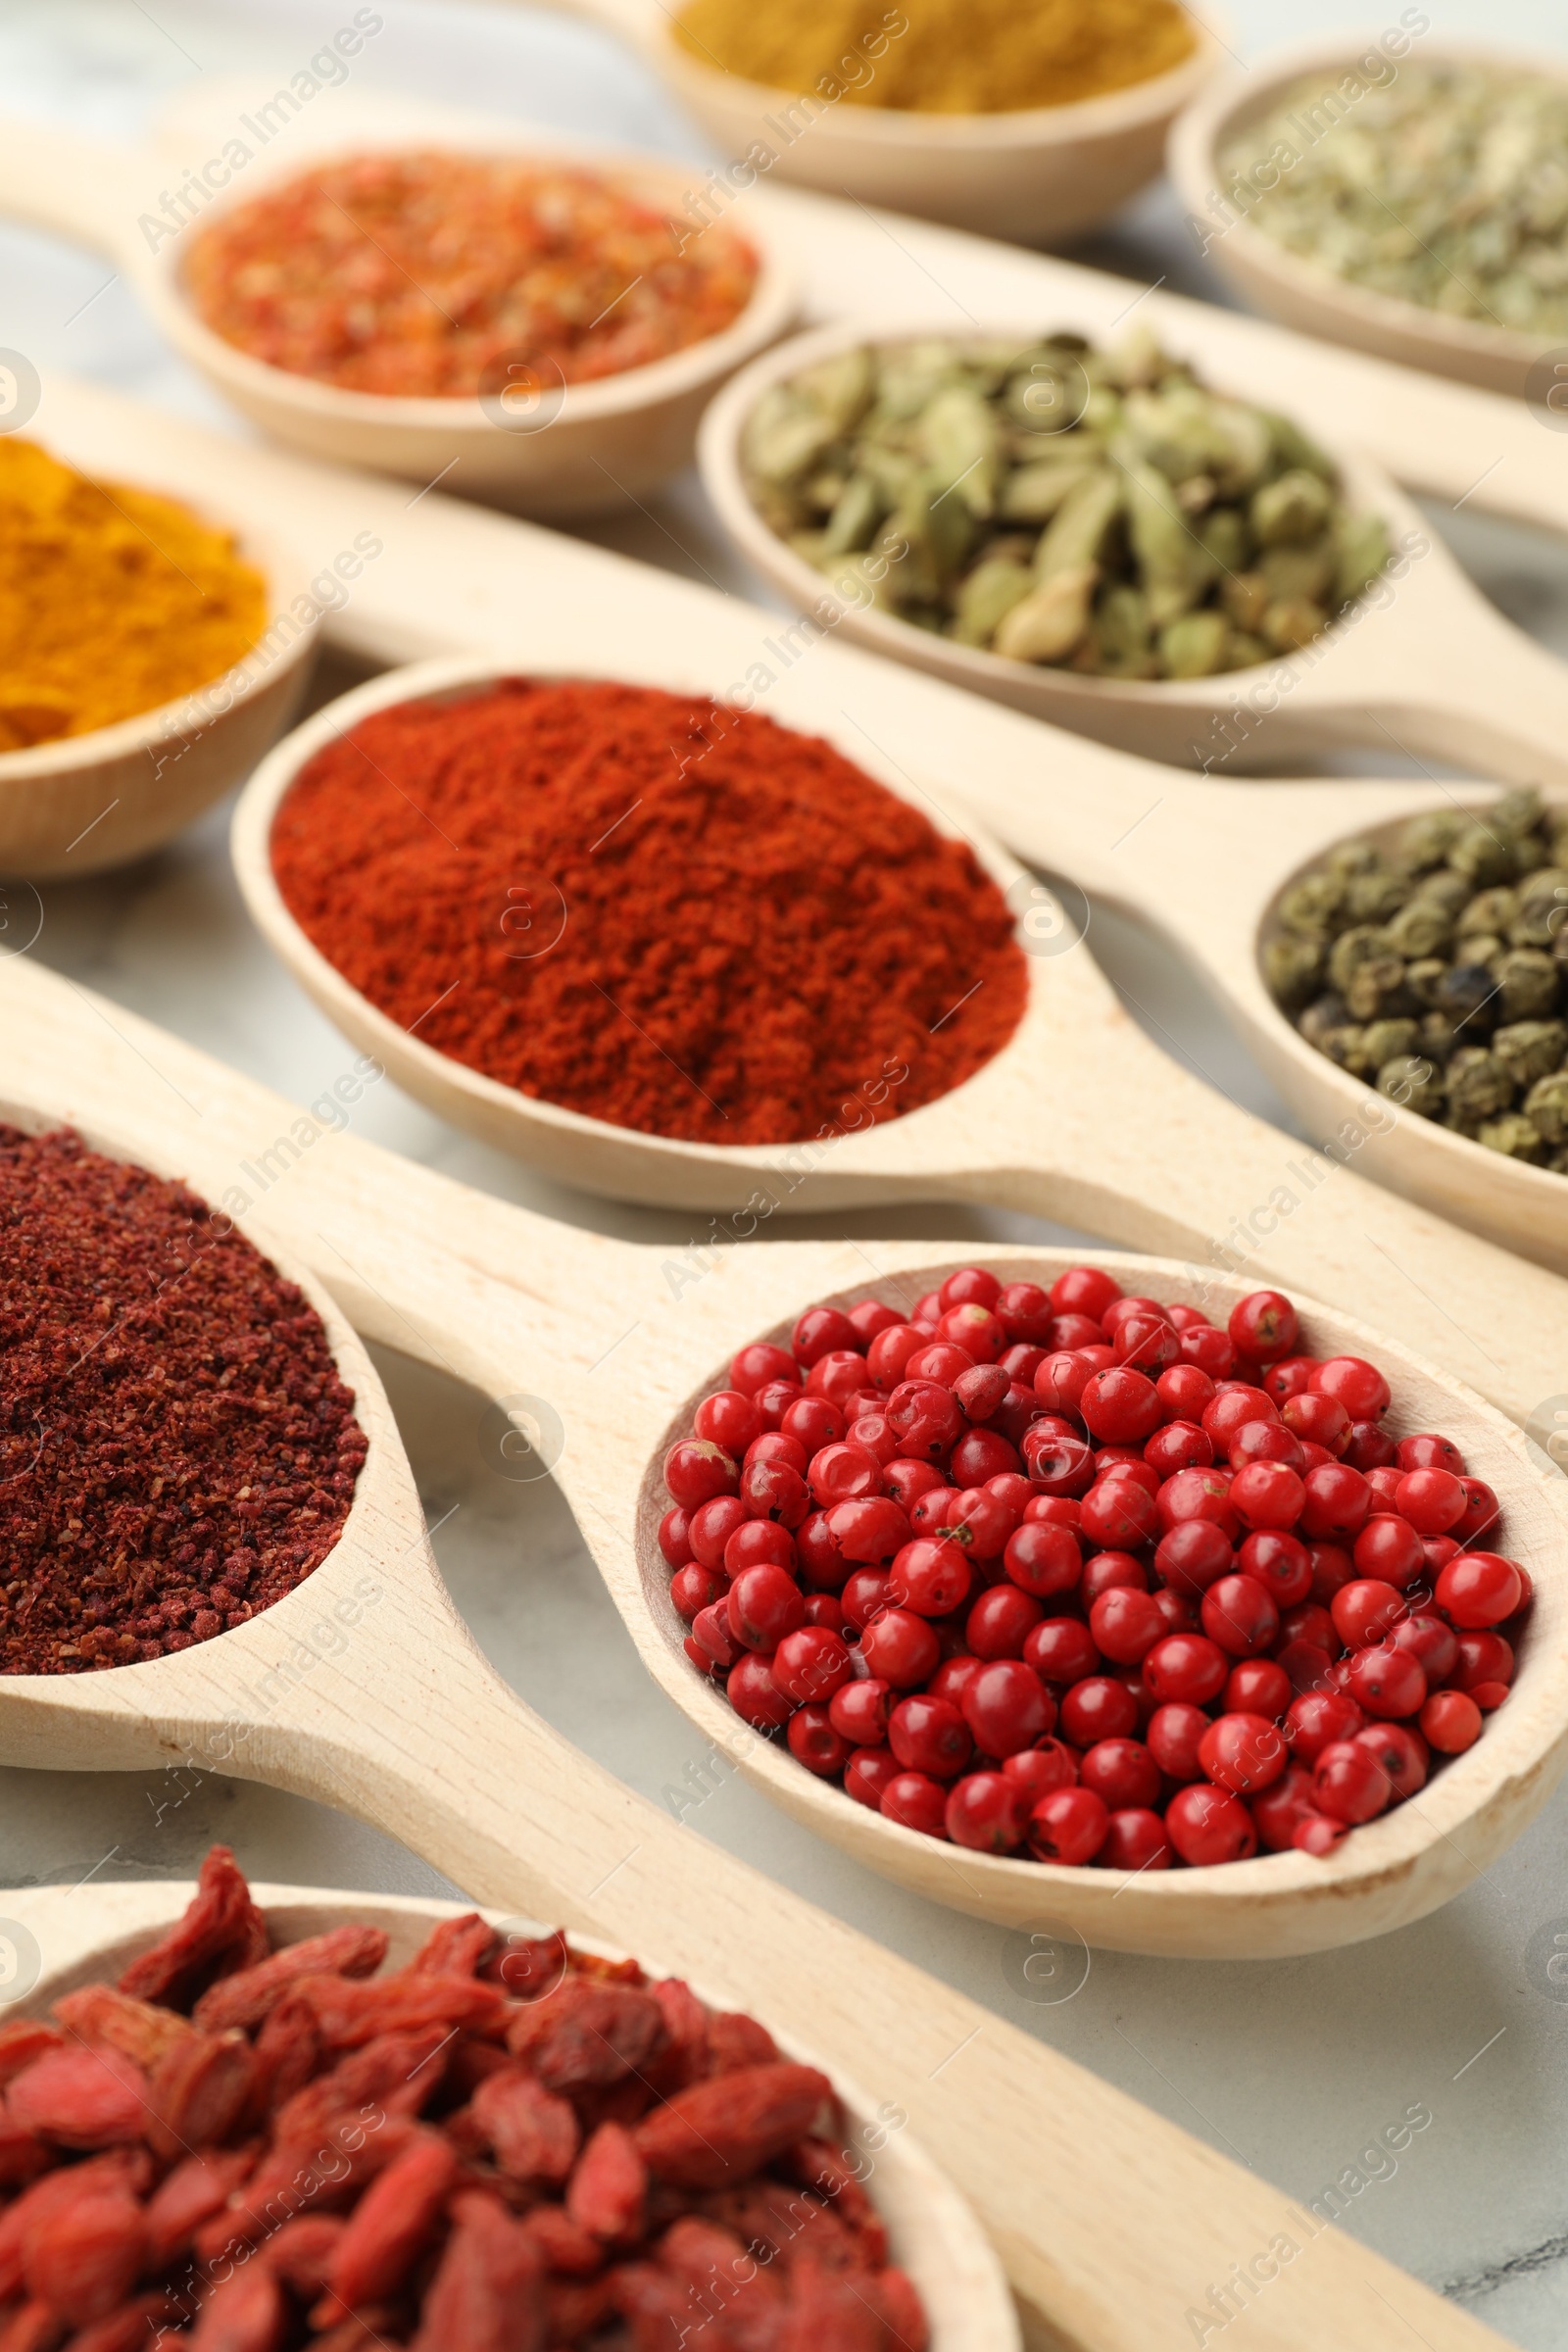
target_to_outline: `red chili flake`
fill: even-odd
[[[292,1591],[332,1549],[347,1516],[367,1446],[319,1319],[300,1291],[186,1187],[92,1152],[70,1130],[34,1137],[0,1126],[0,1674],[75,1673],[160,1657],[240,1625]]]
[[[424,153],[364,156],[323,165],[230,210],[194,240],[184,282],[207,326],[268,365],[350,389],[385,395],[464,398],[501,386],[501,370],[519,362],[556,385],[601,378],[659,360],[729,327],[751,299],[759,269],[755,251],[725,226],[713,225],[696,237],[628,186],[590,172],[509,159]]]

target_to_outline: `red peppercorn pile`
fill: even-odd
[[[305,764],[274,819],[270,855],[282,899],[317,948],[382,1011],[435,1049],[502,1083],[617,1126],[726,1146],[791,1143],[907,1112],[973,1075],[1010,1037],[1026,1001],[1025,963],[1004,897],[970,853],[823,742],[705,701],[612,682],[514,680],[462,700],[406,704],[367,718]]]
[[[330,1551],[346,1519],[368,1446],[316,1310],[253,1247],[185,1187],[91,1152],[69,1130],[35,1137],[0,1126],[0,1673],[67,1673],[154,1659],[238,1626],[293,1590]]]
[[[917,2291],[896,2267],[824,2075],[782,2060],[765,2029],[746,2015],[712,2013],[684,1984],[571,1950],[563,1936],[502,1942],[476,1914],[441,1922],[407,1967],[381,1975],[388,1939],[377,1927],[346,1925],[277,1951],[227,1848],[214,1847],[184,1918],[118,1981],[69,1992],[44,2021],[1,2024],[0,2341],[38,2352],[126,2352],[189,2342],[196,2352],[564,2352],[564,2348],[810,2346],[814,2352],[923,2352],[928,2333]]]
[[[1393,1436],[1382,1426],[1392,1392],[1369,1361],[1301,1352],[1296,1308],[1270,1290],[1243,1298],[1222,1331],[1195,1307],[1125,1296],[1108,1272],[1081,1266],[1045,1288],[966,1268],[919,1300],[909,1320],[876,1299],[803,1314],[791,1346],[745,1347],[664,1463],[671,1507],[659,1532],[690,1657],[759,1731],[783,1734],[800,1763],[901,1825],[991,1853],[1135,1872],[1246,1859],[1262,1847],[1330,1853],[1348,1830],[1420,1790],[1436,1761],[1469,1747],[1508,1691],[1530,1578],[1496,1551],[1497,1498],[1441,1435]]]

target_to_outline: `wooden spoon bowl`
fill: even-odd
[[[294,1257],[252,1229],[317,1305],[371,1444],[340,1542],[305,1585],[241,1628],[159,1661],[72,1677],[6,1677],[0,1688],[0,1759],[54,1769],[217,1769],[346,1809],[426,1858],[495,1911],[600,1936],[741,2003],[793,2047],[812,2050],[863,2112],[865,2082],[895,2138],[906,2118],[976,2210],[1036,2343],[1113,2352],[1176,2344],[1190,2278],[1226,2276],[1237,2246],[1316,2235],[1280,2193],[1011,2026],[699,1838],[606,1775],[522,1705],[479,1657],[435,1570],[408,1464],[374,1373],[337,1309],[300,1266],[299,1243],[331,1268],[357,1318],[463,1377],[512,1388],[531,1321],[565,1336],[572,1381],[593,1405],[590,1326],[659,1282],[658,1255],[570,1235],[350,1139],[325,1134],[269,1195],[271,1231],[286,1233]],[[118,1007],[112,1026],[89,998],[16,957],[0,970],[0,1114],[36,1130],[68,1117],[94,1143],[230,1199],[271,1136],[301,1132],[301,1113]],[[665,1305],[652,1366],[625,1381],[626,1424],[616,1450],[582,1446],[573,1494],[632,1591],[632,1508],[650,1439],[670,1421],[677,1384],[804,1293],[849,1275],[845,1254],[815,1248],[748,1252],[744,1298]],[[1412,2320],[1434,2352],[1497,2352],[1498,2338],[1340,2232],[1330,2230],[1256,2315],[1260,2352],[1383,2352],[1385,2302]],[[904,2250],[926,2230],[942,2352],[1014,2352],[1014,2316],[954,2195],[918,2157],[884,2199]],[[5,1908],[36,1940],[53,1992],[143,1942],[171,1916],[174,1890],[99,1887],[11,1893]],[[1021,1957],[1084,1955],[1051,1888],[1032,1912]],[[366,1899],[295,1895],[286,1933],[367,1913]],[[555,1246],[573,1252],[564,1315],[527,1291]]]
[[[920,2145],[904,2130],[891,2132],[873,2098],[789,2034],[775,2036],[788,2058],[828,2071],[845,2105],[845,2147],[870,2168],[874,2200],[889,2230],[891,2258],[915,2280],[931,2322],[932,2352],[1016,2352],[1018,2325],[999,2264],[970,2211]],[[85,1903],[72,1889],[52,1888],[24,1899],[27,1928],[39,1945],[44,1974],[14,2013],[45,2018],[54,2002],[79,1986],[115,1979],[176,1921],[195,1891],[194,1884],[168,1880],[99,1885]],[[349,1924],[379,1928],[388,1936],[387,1972],[407,1965],[437,1922],[462,1915],[463,1906],[439,1900],[257,1884],[251,1894],[266,1912],[276,1950]],[[514,1934],[549,1931],[555,1921],[526,1922],[490,1910],[486,1917]],[[738,2005],[731,1990],[699,1982],[692,1988],[718,2011]],[[629,1956],[620,1948],[578,1935],[576,1946],[615,1961]],[[633,1954],[654,1974],[666,1974],[654,1954]]]
[[[1313,1352],[1369,1355],[1384,1366],[1396,1393],[1390,1428],[1446,1432],[1502,1500],[1507,1550],[1531,1571],[1538,1592],[1515,1690],[1481,1740],[1410,1802],[1351,1836],[1327,1862],[1292,1852],[1222,1867],[1122,1876],[959,1851],[873,1814],[746,1731],[715,1688],[685,1658],[656,1540],[664,1451],[740,1345],[787,1330],[808,1302],[889,1295],[909,1304],[956,1262],[926,1244],[877,1245],[873,1283],[856,1246],[797,1243],[729,1251],[722,1280],[671,1281],[668,1252],[579,1234],[476,1196],[343,1138],[323,1137],[266,1192],[269,1220],[366,1331],[455,1371],[495,1401],[498,1430],[519,1432],[562,1484],[646,1665],[705,1737],[795,1816],[889,1878],[974,1915],[1023,1930],[1045,1913],[1086,1942],[1187,1956],[1258,1956],[1322,1948],[1417,1919],[1464,1886],[1532,1818],[1568,1763],[1568,1588],[1563,1554],[1568,1490],[1535,1465],[1522,1434],[1454,1381],[1347,1315],[1303,1301],[1303,1342]],[[256,1710],[258,1661],[348,1589],[354,1561],[368,1553],[380,1580],[406,1571],[424,1592],[435,1574],[419,1544],[417,1569],[405,1566],[408,1470],[358,1346],[335,1319],[328,1325],[346,1379],[364,1397],[371,1449],[344,1537],[324,1567],[277,1608],[194,1652],[85,1678],[8,1678],[0,1692],[0,1752],[24,1761],[29,1730],[60,1761],[130,1761],[174,1691],[239,1685]],[[0,1071],[19,1125],[69,1118],[123,1154],[182,1175],[235,1212],[234,1175],[255,1181],[262,1135],[289,1132],[276,1104],[199,1055],[193,1080],[175,1079],[187,1115],[151,1104],[135,1046],[94,1039],[90,1002],[13,958],[15,1011]],[[1141,1255],[1119,1262],[1124,1287],[1198,1303],[1221,1321],[1251,1285]],[[975,1252],[1004,1278],[1052,1279],[1073,1260],[1064,1250]],[[378,1606],[353,1656],[385,1655],[392,1622]],[[430,1672],[448,1672],[457,1625],[442,1592],[443,1634]],[[184,1063],[187,1052],[152,1031],[154,1068]]]
[[[1520,396],[1533,389],[1532,372],[1556,347],[1555,339],[1445,314],[1357,284],[1285,247],[1225,200],[1220,159],[1239,133],[1272,114],[1297,84],[1319,79],[1331,85],[1352,68],[1357,51],[1343,35],[1278,50],[1218,77],[1195,97],[1171,129],[1167,164],[1201,250],[1247,304],[1299,331],[1494,391]],[[1501,50],[1486,44],[1422,37],[1410,54],[1412,66],[1451,63],[1560,82],[1568,80],[1561,55]]]
[[[960,644],[889,613],[840,598],[823,575],[771,530],[751,501],[740,459],[745,423],[764,392],[820,361],[873,340],[882,347],[933,335],[930,317],[901,325],[841,320],[788,339],[753,362],[712,401],[697,443],[704,484],[735,546],[793,607],[831,621],[858,644],[1051,722],[1137,754],[1184,766],[1283,766],[1352,747],[1408,750],[1519,782],[1568,778],[1568,668],[1504,619],[1477,590],[1391,478],[1350,444],[1351,421],[1298,413],[1296,419],[1336,460],[1350,507],[1383,514],[1396,559],[1390,572],[1311,646],[1249,669],[1185,680],[1115,680],[1021,662]],[[1037,341],[1043,328],[1038,311],[949,333],[953,342],[1015,336],[1020,346]],[[1201,329],[1175,351],[1194,360],[1216,391],[1226,387],[1222,369],[1206,364]],[[1093,319],[1065,304],[1048,325],[1098,339]]]
[[[187,248],[152,190],[171,176],[167,158],[103,147],[29,122],[0,125],[0,214],[93,244],[118,262],[173,348],[263,431],[306,454],[472,495],[546,516],[612,511],[655,489],[689,461],[702,409],[723,378],[784,330],[796,306],[794,277],[764,227],[747,214],[739,225],[760,253],[760,273],[747,308],[727,329],[664,358],[592,382],[554,384],[529,375],[492,399],[399,397],[352,391],[270,366],[232,346],[201,321],[185,293],[180,267]],[[576,149],[562,163],[602,173],[673,216],[692,189],[690,170],[663,160]],[[254,196],[268,182],[328,161],[332,152],[315,144],[237,173],[201,216],[204,222]],[[489,126],[466,133],[444,126],[436,145],[471,154],[526,156],[536,151],[520,126],[505,139]],[[408,152],[409,137],[368,129],[337,153]]]
[[[1193,21],[1194,50],[1173,70],[1104,95],[1058,106],[984,115],[930,114],[837,102],[760,84],[706,64],[675,38],[670,12],[654,0],[581,0],[582,10],[629,40],[724,156],[773,155],[767,170],[783,180],[1022,244],[1058,244],[1102,220],[1158,172],[1170,122],[1214,74],[1226,52],[1211,24]]]
[[[818,733],[947,831],[964,833],[1018,913],[1029,968],[1027,1006],[1012,1039],[965,1084],[910,1112],[867,1127],[863,1103],[845,1103],[837,1136],[768,1147],[727,1148],[616,1128],[494,1081],[408,1034],[353,987],[293,921],[273,879],[269,845],[275,810],[303,762],[365,715],[416,696],[473,690],[502,674],[492,658],[424,663],[375,679],[315,714],[260,765],[235,809],[233,864],[249,909],[268,941],[335,1025],[438,1115],[571,1185],[649,1203],[728,1213],[731,1234],[757,1233],[776,1211],[928,1199],[979,1200],[1044,1214],[1130,1247],[1186,1256],[1199,1286],[1232,1266],[1361,1313],[1461,1375],[1521,1421],[1568,1385],[1568,1288],[1528,1277],[1500,1252],[1378,1193],[1346,1167],[1322,1190],[1289,1171],[1311,1152],[1229,1104],[1150,1044],[1127,1018],[1094,961],[1077,920],[971,823],[957,795],[971,793],[1020,845],[1093,883],[1123,880],[1116,834],[1150,812],[1141,769],[1106,780],[1105,797],[1041,791],[1035,753],[1010,772],[980,757],[973,773],[930,782],[849,718],[808,661],[773,690],[767,707],[780,721]],[[680,690],[722,693],[724,674],[681,645],[605,660],[587,624],[577,675],[612,675]],[[1182,785],[1143,832],[1183,843],[1183,879],[1216,835],[1193,824],[1188,793],[1207,793],[1199,814],[1230,824],[1236,787]],[[1361,804],[1338,786],[1338,829]],[[1225,871],[1210,858],[1203,889],[1222,890]],[[1283,1217],[1267,1205],[1287,1187],[1296,1202]],[[1049,850],[1059,836],[1073,853],[1058,859]]]
[[[24,882],[75,878],[122,864],[162,845],[234,785],[290,723],[310,680],[320,610],[298,555],[270,532],[248,526],[234,531],[240,554],[263,570],[269,589],[269,625],[258,646],[229,671],[191,694],[117,724],[0,755],[0,874]],[[20,906],[15,916],[22,937],[0,936],[5,953],[24,943],[28,925]]]

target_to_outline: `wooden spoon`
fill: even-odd
[[[1310,646],[1253,668],[1188,680],[1127,681],[1081,675],[1066,668],[1026,663],[964,646],[886,612],[839,599],[823,575],[767,527],[751,501],[739,462],[743,427],[762,393],[813,363],[867,341],[864,319],[835,323],[790,339],[752,363],[714,401],[704,419],[698,448],[705,486],[736,546],[794,607],[809,613],[845,604],[839,626],[858,643],[1040,717],[1148,757],[1183,765],[1280,766],[1350,746],[1401,750],[1519,782],[1568,778],[1568,667],[1506,620],[1477,589],[1387,475],[1359,453],[1333,440],[1334,418],[1298,409],[1287,390],[1270,394],[1337,460],[1351,506],[1383,514],[1396,554],[1394,567],[1342,621]],[[1038,311],[967,330],[973,337],[1015,336],[1021,347],[1037,340],[1043,325]],[[931,336],[930,318],[874,330],[878,344]],[[1201,338],[1171,345],[1175,357],[1192,357],[1216,390],[1228,387],[1204,363]],[[1094,333],[1092,322],[1067,306],[1048,316],[1049,328]]]
[[[1225,198],[1221,159],[1239,133],[1272,114],[1299,82],[1318,81],[1333,88],[1353,66],[1358,51],[1343,36],[1279,49],[1214,80],[1195,97],[1172,128],[1167,163],[1201,252],[1248,303],[1289,326],[1391,360],[1514,396],[1529,394],[1542,410],[1557,380],[1544,364],[1557,349],[1555,338],[1519,332],[1492,322],[1454,317],[1355,284],[1280,244]],[[1499,49],[1484,44],[1422,36],[1410,54],[1410,67],[1452,64],[1558,83],[1568,80],[1561,55]]]
[[[207,511],[216,527],[234,529],[240,553],[265,572],[269,591],[269,627],[258,645],[237,666],[191,694],[117,724],[0,754],[0,873],[22,883],[83,876],[128,861],[162,845],[236,783],[290,722],[305,692],[314,660],[320,610],[297,552],[264,527],[235,525],[213,508]],[[7,910],[0,952],[12,952],[24,941],[32,918],[23,893]],[[138,488],[164,487],[138,476]]]
[[[1524,1271],[1504,1254],[1384,1194],[1229,1103],[1151,1044],[1120,1007],[1075,925],[1044,889],[970,826],[945,784],[930,787],[830,701],[805,663],[794,696],[769,699],[777,717],[820,734],[948,832],[964,831],[1018,913],[1031,969],[1027,1009],[1009,1044],[962,1087],[909,1113],[868,1127],[863,1103],[843,1105],[844,1133],[825,1143],[737,1149],[672,1140],[594,1120],[493,1081],[428,1046],[374,1008],[310,942],[281,902],[268,850],[274,811],[300,765],[363,716],[410,698],[488,682],[498,665],[481,656],[387,673],[326,707],[278,746],[244,788],[232,832],[235,871],[252,915],[274,950],[335,1024],[437,1114],[569,1184],[649,1203],[742,1213],[733,1230],[753,1233],[778,1207],[859,1205],[905,1199],[976,1199],[1051,1217],[1130,1247],[1185,1254],[1199,1292],[1232,1266],[1366,1315],[1435,1360],[1451,1362],[1482,1393],[1522,1422],[1568,1384],[1568,1290]],[[597,621],[574,671],[707,693],[722,688],[705,651],[645,641],[637,656],[599,656]],[[1354,1158],[1365,1131],[1393,1126],[1392,1107],[1368,1091],[1338,1155]],[[1054,838],[1054,805],[1037,792],[1009,829]],[[1209,786],[1213,816],[1232,813],[1226,788]],[[1007,780],[991,776],[984,797],[1000,810]],[[963,790],[988,771],[979,742]],[[1393,787],[1384,812],[1409,803],[1411,788]]]
[[[1419,1918],[1470,1882],[1541,1808],[1568,1761],[1568,1584],[1562,1572],[1568,1487],[1534,1466],[1522,1435],[1455,1382],[1343,1313],[1306,1306],[1304,1341],[1314,1351],[1370,1354],[1387,1367],[1396,1393],[1391,1427],[1446,1431],[1504,1504],[1507,1548],[1534,1576],[1538,1596],[1514,1692],[1480,1740],[1414,1799],[1348,1838],[1327,1862],[1294,1852],[1228,1866],[1123,1877],[959,1850],[872,1814],[748,1730],[685,1655],[658,1540],[664,1453],[742,1343],[784,1334],[810,1300],[887,1295],[909,1303],[959,1261],[932,1244],[802,1244],[671,1254],[555,1225],[331,1131],[339,1112],[325,1097],[310,1116],[158,1031],[14,957],[0,969],[0,1116],[33,1127],[68,1119],[99,1145],[184,1178],[241,1219],[259,1202],[268,1224],[330,1290],[360,1330],[464,1378],[494,1403],[480,1438],[502,1467],[558,1476],[645,1663],[716,1752],[726,1753],[782,1807],[872,1868],[932,1898],[1026,1934],[1053,1920],[1071,1939],[1180,1956],[1274,1957],[1349,1942]],[[0,1682],[0,1752],[19,1760],[116,1764],[147,1755],[148,1727],[203,1695],[207,1721],[283,1709],[236,1769],[310,1790],[281,1726],[312,1728],[336,1800],[392,1829],[478,1894],[493,1891],[470,1858],[486,1849],[418,1790],[422,1777],[466,1790],[500,1700],[476,1692],[477,1664],[457,1671],[455,1639],[380,1607],[327,1672],[288,1651],[278,1611],[195,1652],[92,1677]],[[1117,1267],[1124,1283],[1170,1300],[1205,1296],[1221,1319],[1248,1284],[1136,1256]],[[324,1723],[317,1705],[343,1674],[377,1695],[376,1728]],[[1072,1259],[1063,1250],[975,1252],[1001,1273],[1049,1281]],[[377,1549],[387,1577],[433,1590],[423,1552],[413,1566],[401,1531]],[[324,1570],[286,1602],[289,1629],[321,1612]],[[535,1787],[539,1768],[518,1755],[494,1777],[497,1791]],[[374,1499],[391,1442],[382,1419],[362,1495]],[[270,1670],[291,1653],[307,1679],[295,1693]],[[385,1704],[398,1654],[409,1660],[406,1698]],[[572,1802],[562,1803],[560,1834],[574,1834]],[[614,1857],[594,1856],[591,1885]],[[188,1699],[159,1699],[177,1681]]]
[[[1105,95],[1059,106],[985,115],[928,114],[832,100],[752,82],[705,62],[673,37],[673,12],[657,0],[576,0],[577,9],[629,41],[725,157],[773,156],[766,168],[781,179],[1019,243],[1054,243],[1083,232],[1112,213],[1160,170],[1165,137],[1174,117],[1212,76],[1226,52],[1210,9],[1192,24],[1196,47],[1176,69]],[[882,48],[851,50],[841,81],[863,84],[890,44],[887,32],[872,30]]]
[[[529,369],[486,399],[395,397],[348,390],[261,363],[206,327],[185,297],[180,269],[187,248],[179,225],[194,209],[165,155],[115,148],[19,119],[0,123],[0,214],[89,243],[115,259],[172,346],[233,405],[277,439],[317,457],[507,503],[526,513],[552,515],[611,511],[657,487],[689,462],[701,410],[719,381],[785,329],[796,304],[794,280],[764,229],[748,218],[744,229],[760,250],[760,270],[751,301],[731,327],[662,360],[588,383],[563,384]],[[571,163],[606,175],[662,210],[676,214],[690,186],[689,168],[610,151],[579,150]],[[205,188],[205,220],[252,197],[264,183],[306,168],[306,157],[285,143],[282,154],[237,171],[216,157],[208,172],[229,172],[228,182]],[[440,143],[477,153],[529,155],[535,148],[524,126],[484,126],[467,135],[444,131]],[[407,136],[368,132],[343,143],[342,154],[407,149]],[[311,163],[325,160],[318,145],[308,150]]]
[[[889,2229],[892,2258],[915,2279],[932,2323],[932,2352],[1016,2352],[1018,2320],[996,2255],[963,2200],[905,2128],[892,2130],[871,2095],[786,2033],[777,2037],[789,2057],[829,2071],[846,2107],[845,2144],[867,2166],[872,2194]],[[6,2013],[45,2017],[56,2000],[81,1984],[114,1980],[177,1919],[195,1890],[193,1884],[165,1880],[98,1885],[84,1900],[76,1889],[56,1886],[0,1893],[13,1925],[23,1925],[38,1946],[43,1973],[27,1996],[11,2004]],[[267,1912],[275,1949],[285,1947],[346,1924],[377,1926],[389,1936],[386,1971],[407,1965],[437,1922],[462,1915],[461,1905],[437,1900],[257,1884],[252,1896]],[[736,1994],[710,1978],[693,1986],[715,2009],[736,2007]],[[491,1923],[517,1933],[557,1925],[555,1917],[528,1923],[491,1910]],[[620,1960],[626,1951],[577,1935],[576,1947]],[[416,1504],[406,1519],[416,1545],[421,1542]],[[651,1951],[633,1955],[659,1973],[666,1973]]]

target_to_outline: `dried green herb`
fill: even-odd
[[[1276,110],[1234,139],[1221,156],[1221,194],[1228,207],[1293,252],[1348,281],[1451,317],[1547,337],[1568,334],[1568,85],[1549,77],[1496,72],[1478,63],[1406,64],[1385,85],[1351,91],[1354,76],[1301,83]]]
[[[1283,892],[1260,953],[1265,983],[1308,1045],[1383,1094],[1500,1153],[1568,1174],[1568,810],[1550,809],[1533,790],[1510,793],[1479,815],[1446,810],[1412,819],[1390,844],[1345,842]]]
[[[1310,643],[1381,573],[1392,553],[1382,517],[1346,508],[1332,465],[1291,421],[1211,392],[1141,328],[1112,350],[1098,351],[1071,334],[1027,343],[925,341],[847,352],[767,390],[746,419],[740,452],[747,489],[762,520],[845,593],[933,633],[1008,659],[1124,680],[1190,679],[1252,666]]]

